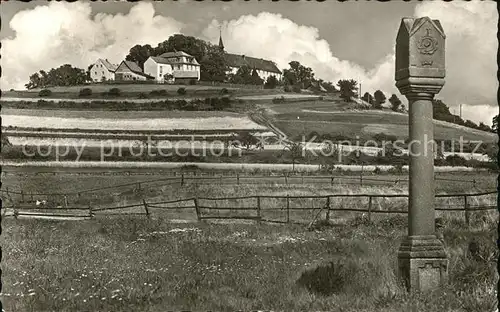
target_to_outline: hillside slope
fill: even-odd
[[[267,114],[271,116],[271,122],[289,137],[294,139],[312,132],[316,132],[320,134],[341,135],[351,138],[372,139],[374,134],[383,133],[390,135],[394,135],[400,139],[405,139],[409,137],[408,128],[408,115],[388,110],[360,110],[358,104],[348,105],[334,101],[313,101],[309,102],[272,104],[265,106]],[[497,138],[496,134],[482,131],[434,119],[434,134],[436,140],[459,140],[470,141],[495,142]]]

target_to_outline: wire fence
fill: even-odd
[[[407,177],[393,179],[382,176],[377,177],[371,176],[367,176],[362,174],[349,176],[343,175],[317,175],[291,174],[269,175],[245,175],[235,174],[229,175],[210,173],[206,174],[186,173],[182,173],[176,174],[174,171],[174,175],[164,178],[135,182],[114,185],[103,187],[80,190],[68,191],[59,193],[55,192],[28,192],[21,189],[10,189],[8,188],[0,190],[3,195],[18,195],[21,202],[25,202],[28,198],[32,201],[36,198],[42,197],[67,196],[81,196],[85,194],[102,192],[103,191],[110,191],[127,187],[135,187],[138,189],[145,187],[172,185],[177,184],[181,186],[188,184],[213,183],[234,185],[249,184],[260,184],[265,183],[290,185],[299,184],[328,184],[333,185],[337,184],[367,186],[380,185],[394,185],[407,184],[409,181]],[[469,185],[474,188],[478,185],[476,180],[442,178],[436,175],[435,181],[442,181],[451,182]]]
[[[98,216],[129,215],[143,216],[148,218],[154,215],[175,219],[180,219],[200,221],[209,220],[251,220],[256,222],[291,223],[301,223],[306,222],[310,224],[318,220],[326,220],[346,218],[348,214],[363,214],[367,217],[368,221],[372,221],[376,215],[399,214],[408,214],[408,194],[332,194],[313,196],[288,196],[260,195],[237,197],[196,197],[164,201],[155,201],[143,199],[134,204],[110,207],[98,207],[90,205],[86,207],[71,207],[67,205],[55,207],[43,207],[18,203],[2,208],[4,216],[23,217],[38,217],[70,219],[91,219]],[[485,212],[497,209],[496,202],[497,191],[476,193],[442,194],[435,195],[435,210],[441,214],[460,214],[454,218],[463,218],[466,224],[470,225],[474,213]]]

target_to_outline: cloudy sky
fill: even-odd
[[[458,105],[463,104],[463,117],[491,124],[492,115],[499,113],[496,98],[496,54],[498,45],[496,37],[498,15],[494,1],[449,2],[435,1],[411,2],[322,2],[257,1],[247,2],[239,1],[223,2],[180,0],[174,1],[132,3],[124,2],[39,2],[24,3],[11,1],[2,3],[2,31],[0,37],[2,41],[2,89],[23,88],[30,74],[42,69],[46,70],[67,63],[84,68],[100,57],[119,63],[134,44],[150,44],[154,46],[176,33],[191,35],[216,43],[219,35],[219,25],[223,26],[223,37],[227,51],[271,59],[284,69],[292,59],[312,67],[318,77],[335,82],[342,78],[352,78],[362,82],[362,92],[381,89],[389,96],[394,93],[401,97],[394,85],[394,42],[401,18],[407,16],[428,16],[441,21],[447,35],[446,48],[447,75],[445,87],[437,97],[443,100],[458,114]]]

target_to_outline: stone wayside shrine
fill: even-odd
[[[434,171],[433,116],[432,100],[445,84],[445,35],[439,20],[433,20],[428,17],[421,18],[403,18],[396,38],[396,66],[395,75],[396,85],[400,92],[407,97],[409,104],[409,115],[410,151],[408,236],[402,241],[398,254],[399,271],[410,291],[424,291],[437,288],[445,283],[447,278],[447,267],[448,263],[443,244],[436,236],[435,227],[434,188]]]

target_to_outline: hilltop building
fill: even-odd
[[[141,69],[137,63],[130,61],[122,61],[115,71],[115,80],[123,81],[126,80],[134,81],[137,80],[142,81],[151,80],[155,78],[144,73]]]
[[[118,67],[117,65],[111,63],[106,59],[99,59],[91,66],[90,71],[90,76],[93,82],[99,82],[107,80],[115,80],[115,72]]]
[[[282,78],[282,73],[275,63],[273,61],[251,57],[247,56],[228,53],[224,53],[225,60],[230,69],[225,74],[236,74],[239,68],[246,65],[253,70],[255,69],[259,75],[261,79],[265,81],[271,76],[275,76],[279,82]],[[222,38],[222,35],[220,34],[219,47],[222,52],[225,49]]]
[[[144,73],[145,73],[153,77],[158,83],[163,83],[167,81],[173,81],[178,82],[194,80],[200,80],[200,65],[194,57],[182,51],[178,51],[174,52],[168,52],[164,53],[159,56],[152,56],[148,58],[144,64]]]

